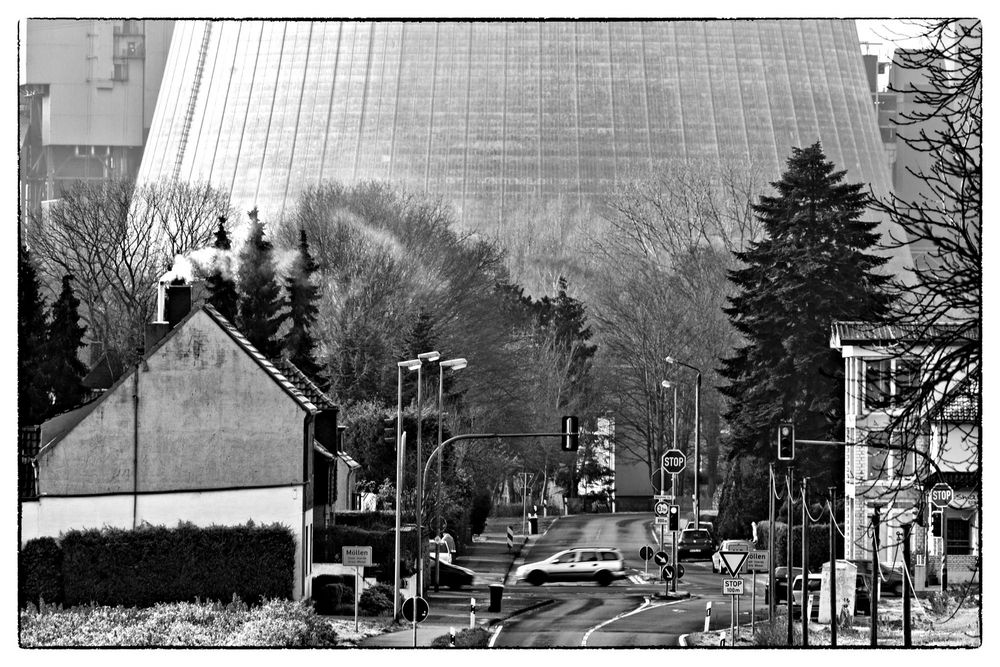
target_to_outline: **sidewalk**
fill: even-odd
[[[523,563],[522,552],[541,536],[559,517],[539,517],[539,535],[521,535],[522,517],[491,517],[483,534],[472,545],[464,545],[461,556],[455,556],[454,564],[471,569],[476,573],[474,587],[457,592],[442,590],[436,594],[429,585],[424,592],[430,608],[428,618],[417,626],[416,647],[428,647],[435,638],[447,634],[453,626],[458,632],[469,627],[470,597],[477,601],[476,622],[478,627],[489,627],[498,621],[525,612],[549,601],[519,602],[505,591],[500,612],[489,612],[489,584],[506,584],[516,565]],[[395,630],[365,639],[358,645],[362,647],[413,648],[414,644],[412,626],[404,625]],[[508,525],[514,527],[513,547],[508,550],[506,530]]]

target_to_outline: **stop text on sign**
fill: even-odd
[[[671,449],[664,453],[661,462],[663,468],[667,473],[676,474],[684,470],[686,466],[686,457],[684,453],[676,449]]]

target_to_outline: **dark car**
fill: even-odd
[[[711,535],[707,530],[699,529],[686,529],[681,532],[677,545],[678,560],[682,559],[686,557],[693,558],[710,559],[715,549],[715,545],[714,540]]]
[[[442,560],[440,564],[440,579],[439,586],[447,587],[453,590],[457,590],[465,586],[472,586],[474,581],[475,575],[474,571]],[[438,566],[432,559],[428,565],[429,571],[425,572],[425,580],[428,584],[433,582],[434,572]]]
[[[777,605],[787,600],[788,580],[788,566],[775,567],[775,591],[776,595],[775,599]],[[769,585],[765,583],[765,603],[770,603],[770,594]],[[802,575],[802,568],[793,568],[792,578]]]

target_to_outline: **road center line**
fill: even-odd
[[[678,604],[682,602],[689,601],[689,599],[682,599],[671,602],[653,603],[649,597],[645,597],[643,603],[637,608],[631,611],[619,614],[591,628],[585,633],[581,642],[581,647],[586,647],[589,638],[591,634],[607,625],[632,615],[645,611],[656,608]]]

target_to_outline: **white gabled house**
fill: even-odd
[[[146,522],[170,527],[183,520],[200,526],[280,523],[291,529],[296,539],[294,598],[311,596],[313,522],[317,507],[332,510],[332,497],[316,495],[314,473],[317,458],[337,451],[337,407],[290,365],[282,372],[210,305],[191,306],[190,286],[168,286],[160,301],[159,319],[147,332],[146,350],[137,366],[129,370],[95,400],[42,424],[39,451],[34,461],[37,472],[36,497],[21,502],[21,543],[39,536],[56,536],[67,530],[111,526],[130,529]]]

